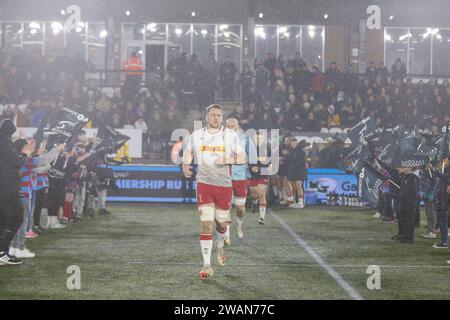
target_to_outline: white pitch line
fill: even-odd
[[[310,267],[314,268],[318,267],[322,268],[322,265],[318,264],[311,264],[289,263],[234,263],[230,262],[230,266],[243,267],[293,267],[291,266],[300,267]],[[176,266],[198,266],[198,263],[178,262],[155,261],[145,260],[135,260],[127,262],[127,264],[136,265],[153,265]],[[444,265],[440,266],[432,265],[378,265],[381,268],[398,268],[403,269],[414,268],[449,269],[450,269],[450,266]],[[356,265],[346,264],[342,265],[334,264],[329,264],[330,267],[341,268],[366,268],[370,265],[376,265],[376,263],[370,263],[366,265]]]
[[[352,299],[357,300],[363,300],[363,297],[348,283],[329,265],[325,262],[319,254],[315,251],[287,224],[274,212],[269,209],[268,210],[272,215],[280,224],[296,241],[299,245],[303,247],[314,260],[338,283],[340,287],[346,291]]]

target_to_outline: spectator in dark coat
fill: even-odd
[[[450,173],[448,155],[445,155],[445,158],[441,161],[440,168],[444,168],[443,172],[436,170],[430,166],[429,167],[437,179],[433,192],[433,200],[435,207],[436,216],[440,231],[440,236],[441,238],[439,242],[434,244],[432,248],[448,248],[448,219],[449,199]]]
[[[304,208],[304,201],[303,182],[306,178],[306,153],[304,149],[310,145],[304,140],[298,142],[295,138],[291,138],[290,142],[291,150],[292,148],[291,156],[288,163],[288,178],[293,185],[298,197],[298,202],[292,207],[301,209]]]
[[[409,170],[402,176],[401,180],[399,196],[398,209],[398,229],[399,231],[397,240],[401,242],[408,243],[412,243],[414,236],[414,215],[416,211],[417,202],[418,186],[418,179],[416,175]]]
[[[22,150],[23,153],[18,154],[11,139],[12,134],[16,131],[16,127],[10,119],[0,118],[0,213],[2,224],[0,227],[0,265],[5,264],[21,264],[21,261],[9,256],[8,252],[10,244],[16,233],[23,223],[23,213],[24,207],[22,202],[21,185],[21,176],[19,171],[20,167],[24,164],[26,159],[34,150],[34,145],[28,144]]]
[[[402,83],[406,75],[406,67],[404,63],[402,62],[400,58],[396,58],[395,62],[392,67],[391,73],[392,77],[391,80],[394,80],[398,84]]]
[[[365,76],[369,81],[369,83],[374,83],[377,74],[377,70],[373,61],[370,61],[368,66],[367,67],[365,71]]]
[[[315,115],[314,112],[309,112],[307,118],[302,125],[303,131],[308,132],[319,132],[321,128],[321,126],[319,122],[315,119]]]
[[[219,74],[223,100],[234,100],[234,86],[235,76],[238,70],[235,64],[231,61],[229,56],[226,56],[224,63],[221,64],[219,70]]]
[[[255,72],[255,82],[256,90],[257,94],[258,94],[264,98],[267,98],[269,95],[270,73],[270,71],[266,68],[262,62],[260,62],[259,64],[258,62]]]
[[[254,77],[255,76],[253,71],[251,70],[249,64],[245,64],[243,69],[242,73],[241,73],[239,82],[241,86],[242,92],[242,99],[244,103],[244,105],[248,104],[248,102],[250,98],[250,91]]]
[[[339,87],[341,82],[341,72],[337,67],[337,66],[336,62],[332,62],[330,65],[329,69],[327,70],[325,75],[327,83],[329,84],[333,84],[335,88],[336,87]]]

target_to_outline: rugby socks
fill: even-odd
[[[231,221],[228,221],[227,224],[227,228],[225,234],[225,238],[223,239],[228,240],[230,239],[230,229]]]
[[[107,190],[105,189],[106,190],[101,190],[98,192],[99,204],[100,209],[106,209],[106,204]]]
[[[294,203],[294,196],[293,195],[285,197],[287,198],[287,204],[288,206],[292,206]]]
[[[204,264],[205,265],[211,265],[211,256],[213,241],[212,234],[202,233],[201,232],[200,239],[201,248]]]
[[[260,204],[259,208],[260,214],[260,218],[264,220],[265,219],[266,211],[266,205],[264,204]]]
[[[225,237],[226,235],[226,231],[223,233],[219,232],[221,231],[216,230],[217,236],[217,245],[218,249],[219,249],[223,248],[224,244]]]
[[[298,201],[299,205],[304,206],[304,201],[303,197],[299,197]]]
[[[65,200],[63,209],[64,215],[64,216],[67,220],[71,220],[73,217],[73,202],[71,201],[66,201]]]
[[[241,217],[237,216],[237,223],[239,227],[242,227],[243,221],[243,217]]]
[[[272,187],[273,193],[275,197],[279,197],[279,192],[278,187],[277,185],[273,185]]]
[[[286,204],[287,196],[284,190],[283,189],[279,189],[279,197],[278,199],[280,204]]]

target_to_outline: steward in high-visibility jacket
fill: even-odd
[[[131,161],[130,152],[129,147],[130,149],[130,146],[128,142],[118,149],[114,158],[115,161],[123,163],[130,163]]]
[[[124,66],[125,71],[127,76],[138,76],[143,75],[142,69],[143,71],[144,69],[141,60],[134,51],[130,57],[126,59]]]

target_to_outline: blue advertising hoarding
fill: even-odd
[[[180,168],[176,166],[152,165],[123,165],[121,166],[112,166],[115,178],[116,190],[112,189],[108,192],[107,201],[118,202],[137,202],[180,203],[196,203],[195,181],[191,179],[186,179],[182,174]]]
[[[335,169],[308,169],[307,174],[307,179],[304,183],[305,197],[305,202],[310,205],[318,204],[322,203],[323,204],[327,203],[328,198],[328,194],[332,194],[349,197],[356,197],[358,194],[358,181],[356,175],[348,174],[344,171]]]
[[[118,190],[110,190],[107,200],[113,202],[147,202],[170,203],[196,203],[196,185],[194,180],[184,178],[179,167],[175,166],[153,165],[124,165],[122,166],[112,166],[116,179],[115,184]],[[335,169],[308,169],[307,179],[304,183],[306,202],[311,205],[327,201],[327,193],[332,193],[343,194],[347,196],[357,196],[357,180],[356,176],[347,174],[343,171]]]

